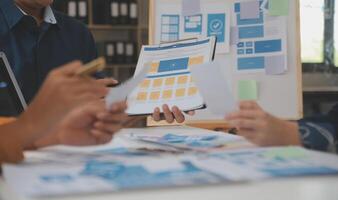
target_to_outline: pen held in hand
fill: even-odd
[[[89,76],[97,72],[102,71],[106,68],[106,62],[105,58],[101,57],[99,58],[94,60],[84,65],[81,69],[76,72],[76,75],[81,76]]]

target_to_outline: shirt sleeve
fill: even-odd
[[[312,117],[303,119],[298,121],[299,127],[299,131],[302,139],[303,145],[307,148],[315,150],[330,152],[334,153],[338,153],[337,149],[338,149],[337,123],[338,117],[338,103],[327,115],[319,116]]]

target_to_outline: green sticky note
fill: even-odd
[[[306,153],[303,148],[297,147],[285,147],[277,149],[269,150],[263,154],[264,157],[272,159],[299,159],[306,158]]]
[[[257,82],[254,80],[240,80],[238,83],[238,96],[239,100],[257,100],[258,98],[258,93]]]
[[[289,13],[289,0],[269,0],[269,14],[273,16],[287,16]]]

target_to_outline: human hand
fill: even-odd
[[[240,111],[229,114],[225,119],[229,122],[229,124],[237,129],[239,135],[244,137],[250,141],[258,145],[263,146],[269,146],[292,145],[301,145],[300,137],[298,130],[298,124],[296,123],[282,120],[271,115],[264,111],[256,102],[252,101],[245,101],[240,103]]]
[[[174,123],[175,121],[179,123],[183,123],[185,121],[185,117],[183,113],[177,106],[173,106],[171,110],[167,104],[164,104],[162,107],[164,118],[165,119],[167,123]],[[160,108],[156,107],[158,108],[155,108],[152,116],[155,121],[159,121],[163,120],[161,117],[161,115]],[[187,112],[188,115],[193,116],[195,113],[195,111],[191,111]]]
[[[66,116],[59,125],[55,127],[51,133],[46,137],[42,139],[35,143],[35,147],[39,148],[47,146],[59,144],[68,145],[78,146],[93,145],[103,144],[109,142],[112,138],[115,133],[121,129],[124,123],[127,119],[127,115],[124,113],[127,107],[125,102],[115,103],[112,107],[110,111],[106,111],[104,101],[100,100],[75,109]]]
[[[108,90],[105,85],[89,77],[85,77],[77,76],[76,73],[82,66],[81,62],[75,61],[53,70],[47,77],[40,90],[27,109],[19,118],[20,123],[25,124],[25,129],[35,135],[23,134],[22,138],[24,146],[31,144],[38,138],[39,138],[45,133],[49,131],[49,128],[56,124],[58,124],[62,117],[68,114],[68,112],[77,106],[93,101],[97,100],[103,97],[107,94]]]

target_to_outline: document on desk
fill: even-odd
[[[238,106],[228,82],[223,75],[221,68],[222,64],[216,61],[194,66],[191,71],[191,72],[196,84],[208,108],[212,113],[216,115],[220,115],[224,116],[238,109]]]
[[[190,71],[196,65],[210,62],[213,58],[216,42],[215,36],[200,40],[192,40],[160,45],[143,46],[140,55],[136,69],[136,74],[146,67],[151,67],[146,77],[128,97],[128,108],[127,113],[131,115],[141,115],[154,113],[153,112],[156,107],[161,108],[163,104],[167,104],[170,107],[177,105],[182,111],[187,111],[199,109],[204,107],[204,102],[195,84]]]
[[[312,151],[299,147],[281,147],[267,148],[247,147],[240,149],[219,149],[215,151],[179,151],[172,153],[165,151],[149,151],[145,148],[131,148],[111,146],[107,145],[104,149],[81,152],[67,152],[47,150],[36,151],[26,155],[26,159],[24,163],[17,165],[3,164],[3,171],[4,178],[11,188],[18,194],[25,197],[55,197],[63,195],[81,195],[93,193],[112,192],[140,189],[156,189],[166,187],[179,187],[237,183],[283,177],[326,175],[338,175],[338,157],[335,155]],[[198,129],[178,128],[153,128],[149,129],[141,129],[127,130],[125,140],[133,133],[134,137],[156,139],[156,133],[161,136],[157,138],[166,138],[164,143],[179,144],[186,143],[188,147],[202,144],[202,148],[213,149],[213,145],[209,145],[208,140],[213,141],[206,136],[222,135],[220,133]],[[228,139],[228,144],[237,142],[238,136],[225,135]],[[134,139],[130,138],[130,143],[134,142]],[[168,140],[167,134],[171,134]]]

